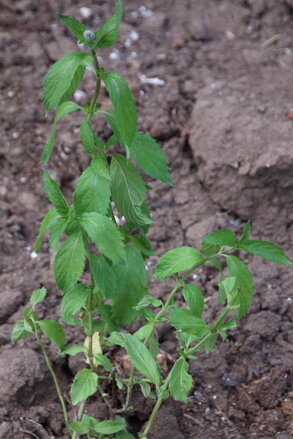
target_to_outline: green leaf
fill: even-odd
[[[96,151],[96,137],[90,125],[87,120],[84,119],[81,124],[80,133],[81,141],[85,149],[90,155],[94,155]]]
[[[114,297],[116,293],[117,282],[117,278],[113,270],[110,266],[105,258],[101,255],[90,255],[90,264],[91,272],[94,278],[96,284],[103,294],[105,300],[110,299]]]
[[[169,384],[169,388],[170,392],[174,399],[183,403],[186,403],[188,394],[191,389],[192,385],[192,376],[188,372],[188,365],[184,358],[179,358],[175,363],[171,371],[171,376]]]
[[[244,228],[242,235],[239,242],[243,243],[247,241],[249,238],[251,231],[251,224],[249,220],[245,225]]]
[[[110,186],[111,182],[109,172],[102,158],[100,157],[96,157],[91,162],[90,167],[87,168],[78,179],[74,193],[74,200],[75,210],[77,214],[85,212],[95,212],[103,214],[107,212],[110,199]]]
[[[140,328],[139,330],[135,332],[135,336],[140,340],[142,340],[148,338],[152,332],[154,328],[154,326],[152,323],[148,323]]]
[[[11,342],[14,343],[22,339],[24,339],[28,337],[30,335],[31,331],[27,331],[25,327],[24,320],[17,320],[15,324],[12,331],[11,338]]]
[[[85,250],[82,231],[80,230],[71,235],[64,241],[57,254],[55,260],[54,267],[56,283],[58,287],[61,291],[68,291],[80,278],[84,270],[85,258]]]
[[[58,213],[57,209],[52,209],[47,212],[42,220],[37,238],[35,244],[35,250],[38,254],[39,253],[41,249],[41,244],[45,233],[47,229],[48,229],[56,223],[59,218],[61,218],[60,214]]]
[[[127,83],[121,76],[114,72],[109,72],[101,76],[105,84],[113,106],[115,118],[119,131],[121,140],[125,146],[129,148],[136,133],[136,122],[137,118],[135,102]]]
[[[210,334],[206,341],[205,340],[204,347],[205,351],[207,354],[211,352],[214,348],[216,344],[217,340],[217,335],[215,334]]]
[[[148,296],[144,296],[135,307],[135,309],[139,311],[145,308],[150,304],[156,307],[162,306],[162,301],[152,296],[146,295]]]
[[[202,256],[198,250],[191,247],[184,246],[184,247],[177,248],[169,251],[162,256],[159,260],[154,270],[154,277],[162,279],[166,279],[173,274],[179,273],[179,272],[191,269],[195,265],[202,265],[205,261]]]
[[[109,18],[107,20],[104,24],[101,29],[95,32],[97,40],[96,46],[101,48],[108,47],[114,45],[118,38],[119,34],[119,28],[122,16],[123,6],[121,2],[117,2],[115,8],[115,13]]]
[[[135,439],[135,437],[131,434],[127,432],[119,432],[115,437],[115,439]]]
[[[241,244],[240,242],[238,247],[243,250],[247,251],[247,252],[260,257],[267,260],[283,265],[291,265],[292,263],[287,257],[282,249],[276,245],[268,241],[256,240],[247,240]]]
[[[212,233],[204,237],[202,241],[203,243],[216,246],[228,246],[233,247],[237,244],[237,240],[235,234],[229,230],[220,230],[218,231],[212,232]]]
[[[64,346],[65,340],[65,336],[63,328],[59,323],[54,320],[46,319],[47,320],[42,320],[38,322],[38,324],[44,335],[52,341],[57,344],[60,349]]]
[[[209,329],[205,321],[193,315],[189,310],[183,308],[177,307],[173,307],[170,312],[170,320],[172,325],[178,330],[201,337],[205,336],[209,331]]]
[[[126,426],[122,423],[121,422],[108,420],[109,421],[102,421],[98,423],[97,424],[94,428],[95,431],[100,434],[107,435],[113,434],[118,432],[124,429],[125,427]]]
[[[81,52],[74,52],[72,53],[68,53],[51,66],[45,77],[43,91],[43,98],[45,109],[47,114],[54,108],[56,107],[71,94],[72,94],[83,76],[85,68],[85,63],[89,62],[91,58],[89,54]]]
[[[239,318],[245,314],[249,307],[251,303],[254,291],[253,278],[252,274],[249,269],[240,259],[233,255],[226,256],[226,258],[228,267],[229,275],[236,278],[236,288],[238,288],[238,292],[236,300],[234,305],[239,305],[237,312]]]
[[[80,224],[86,232],[97,247],[103,254],[114,262],[119,262],[124,256],[124,247],[123,240],[122,236],[117,227],[110,218],[98,213],[94,212],[88,213],[83,213],[79,220]]]
[[[77,284],[69,291],[65,294],[62,300],[61,307],[61,318],[66,324],[74,325],[79,322],[72,317],[81,310],[86,304],[88,298],[90,294],[90,289],[82,284]]]
[[[68,101],[61,103],[61,104],[58,108],[49,137],[48,141],[43,151],[42,156],[41,163],[43,163],[47,162],[50,158],[52,154],[56,136],[57,126],[57,122],[65,115],[77,110],[82,110],[82,107],[75,103],[70,101]]]
[[[50,202],[56,207],[58,212],[62,215],[67,215],[69,210],[69,206],[62,193],[57,183],[51,178],[49,173],[47,172],[49,171],[44,171],[44,190]]]
[[[228,278],[224,278],[219,284],[220,303],[224,303],[227,300],[229,303],[232,293],[236,292],[235,291],[235,288],[237,288],[237,284],[236,279],[235,277],[226,277]]]
[[[77,20],[71,17],[60,14],[57,14],[59,20],[69,28],[72,33],[79,42],[83,44],[87,44],[88,46],[88,41],[85,39],[83,35],[87,28],[84,24]]]
[[[113,155],[112,159],[110,172],[111,176],[111,191],[113,200],[117,208],[122,215],[134,224],[143,225],[150,224],[151,222],[149,218],[142,212],[142,205],[146,197],[146,190],[144,182],[136,169],[125,157],[118,155]]]
[[[47,293],[47,291],[45,287],[43,287],[40,289],[34,290],[30,299],[30,302],[33,307],[38,303],[42,302],[44,299]]]
[[[130,235],[128,238],[141,253],[146,256],[156,256],[156,254],[151,248],[149,240],[146,237],[142,236]]]
[[[51,226],[50,231],[50,239],[49,237],[50,246],[53,251],[57,251],[58,249],[60,239],[67,226],[69,220],[68,219],[63,217],[59,217],[56,222]]]
[[[25,308],[23,312],[23,318],[24,318],[23,322],[25,331],[29,332],[30,333],[34,333],[35,327],[35,322],[37,319],[37,317],[32,308]]]
[[[154,384],[159,388],[161,381],[161,377],[159,371],[158,366],[155,361],[151,354],[146,347],[135,335],[120,333],[121,338],[123,339],[123,343],[120,343],[121,346],[125,348],[135,368],[143,375],[147,378]]]
[[[183,289],[182,293],[183,293],[184,298],[186,301],[192,314],[197,317],[201,317],[202,314],[204,309],[204,297],[199,287],[196,286],[191,284],[186,284]]]
[[[97,374],[93,372],[89,369],[81,369],[76,375],[73,382],[70,393],[71,393],[72,404],[75,405],[85,400],[90,396],[94,394],[97,390],[98,384],[98,378]]]
[[[136,132],[131,144],[130,149],[130,156],[146,173],[152,177],[160,180],[168,185],[172,185],[165,156],[157,143],[151,136],[142,132]]]
[[[128,324],[132,323],[138,313],[134,308],[147,293],[147,272],[145,267],[145,263],[139,252],[134,248],[130,246],[126,246],[126,256],[124,261],[118,264],[113,264],[112,269],[118,280],[116,289],[116,293],[113,298],[112,315],[115,320],[119,323]]]
[[[95,358],[97,365],[102,365],[105,370],[109,372],[113,370],[114,367],[110,360],[104,355],[100,354],[96,354],[95,357]]]
[[[78,344],[74,344],[70,346],[68,346],[63,348],[60,354],[62,355],[65,354],[72,356],[73,356],[79,353],[87,353],[87,350],[85,346],[77,345]]]
[[[76,421],[68,424],[68,428],[72,431],[76,432],[79,435],[85,434],[89,432],[90,430],[89,426],[85,424],[80,421]]]

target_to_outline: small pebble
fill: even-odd
[[[92,12],[90,8],[86,7],[81,7],[80,9],[80,13],[82,17],[86,19],[87,18],[89,18],[92,14]]]

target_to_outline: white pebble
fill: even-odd
[[[157,77],[155,77],[149,78],[144,75],[140,75],[139,78],[141,82],[141,83],[146,84],[162,86],[165,84],[165,81]]]
[[[38,254],[34,251],[32,251],[30,255],[31,259],[34,259],[38,257]]]
[[[149,8],[148,10],[145,6],[141,6],[138,10],[141,16],[145,18],[149,17],[153,15],[153,13]]]
[[[81,7],[80,9],[80,13],[83,18],[89,18],[92,14],[92,12],[90,8],[86,7]]]
[[[14,97],[14,91],[10,90],[9,92],[8,90],[7,96],[10,98]]]
[[[12,134],[12,138],[15,139],[17,139],[19,137],[19,133],[17,132],[13,132]]]
[[[78,90],[75,91],[74,95],[74,99],[79,102],[80,101],[85,98],[86,94],[84,91],[78,89]]]
[[[119,60],[120,58],[120,51],[117,49],[116,49],[110,53],[109,58],[112,60]]]
[[[134,30],[131,30],[128,35],[129,35],[129,38],[133,41],[137,41],[139,38],[139,33]]]

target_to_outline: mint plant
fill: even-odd
[[[228,230],[216,231],[203,238],[201,249],[185,246],[168,251],[159,260],[152,275],[166,283],[171,279],[173,287],[165,301],[154,298],[148,291],[147,258],[154,255],[147,233],[152,222],[149,208],[146,202],[149,186],[145,184],[137,168],[168,185],[172,185],[166,160],[159,146],[151,136],[138,130],[135,101],[125,79],[115,72],[107,72],[100,65],[96,54],[99,49],[112,46],[117,41],[122,13],[122,3],[117,3],[114,15],[109,18],[99,30],[91,30],[76,19],[58,14],[60,21],[67,26],[86,51],[69,53],[52,65],[44,78],[43,99],[46,113],[56,110],[53,126],[42,156],[42,163],[47,163],[53,152],[58,122],[64,115],[79,111],[81,115],[80,134],[81,142],[89,158],[89,166],[78,178],[73,194],[73,204],[68,204],[57,182],[44,170],[44,191],[53,207],[43,218],[35,246],[37,253],[41,250],[42,239],[48,229],[51,249],[56,252],[54,267],[56,284],[62,295],[60,321],[41,319],[37,313],[38,303],[46,299],[45,287],[33,291],[29,307],[24,310],[22,320],[16,322],[12,335],[12,343],[34,335],[39,345],[53,379],[60,402],[68,435],[72,439],[81,437],[127,439],[135,438],[127,431],[126,412],[132,409],[133,386],[139,387],[145,398],[152,398],[154,402],[152,413],[138,436],[143,439],[147,438],[163,401],[170,397],[185,403],[192,385],[192,377],[188,372],[190,360],[195,359],[199,351],[211,352],[219,339],[226,340],[228,331],[235,328],[239,319],[247,312],[252,300],[254,289],[251,271],[238,255],[241,250],[279,264],[292,264],[282,250],[270,242],[250,239],[250,222],[246,224],[241,238]],[[78,409],[73,419],[69,419],[69,409],[43,340],[44,336],[57,345],[60,355],[84,354],[84,367],[74,377],[70,390],[71,404]],[[200,288],[191,281],[193,273],[205,264],[211,264],[219,271],[218,298],[222,311],[214,322],[203,319],[204,297]],[[156,335],[156,326],[161,322],[169,322],[178,339],[177,358],[171,370],[164,374],[157,363],[159,345]],[[96,87],[91,101],[83,106],[69,100],[84,77],[86,69],[90,69],[95,77]],[[115,369],[109,350],[110,346],[118,346],[126,350],[131,362],[131,368],[128,375]],[[90,397],[100,397],[109,408],[109,419],[95,418],[87,415],[86,403]],[[113,133],[108,139],[97,137],[91,122],[95,116],[105,118]],[[66,325],[78,325],[84,336],[84,343],[67,346],[65,333]],[[104,109],[98,99],[103,83],[112,103],[112,109]],[[125,400],[119,406],[113,392],[124,390]],[[139,322],[140,328],[133,334],[133,322]],[[184,303],[181,307],[175,304],[176,295]],[[125,218],[123,225],[117,220],[119,214]],[[123,148],[123,154],[118,152],[117,145]]]

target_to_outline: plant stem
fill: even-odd
[[[77,418],[76,420],[79,421],[81,421],[84,411],[86,403],[86,400],[85,400],[81,402],[79,408]],[[71,439],[78,439],[79,437],[79,435],[75,432],[73,432]]]
[[[64,421],[67,428],[68,425],[68,416],[66,407],[64,399],[61,390],[57,377],[53,369],[51,362],[44,345],[39,336],[37,327],[35,325],[35,336],[39,346],[40,346],[43,355],[47,366],[53,379],[57,394],[62,408],[64,419]]]
[[[98,72],[100,68],[98,60],[96,54],[94,50],[92,50],[92,54],[94,62],[95,67],[96,81],[96,86],[95,93],[90,103],[89,114],[88,118],[88,122],[91,124],[92,119],[96,102],[100,92],[101,82],[101,80],[99,76],[97,75],[99,74]]]

